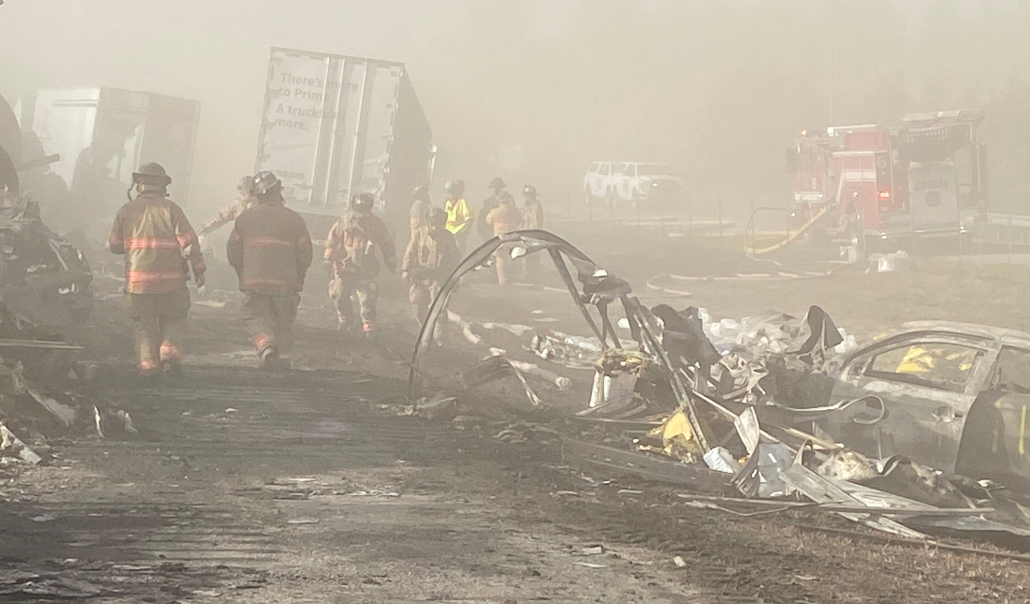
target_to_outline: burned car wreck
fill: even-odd
[[[85,256],[76,248],[48,228],[40,218],[38,205],[22,197],[17,203],[0,207],[0,298],[10,311],[35,325],[38,332],[59,331],[86,321],[91,316],[93,302],[92,283],[93,275]],[[15,335],[4,330],[4,338]]]
[[[996,486],[1019,487],[1030,473],[1024,459],[1030,334],[954,323],[917,323],[861,349],[820,307],[812,306],[803,318],[771,312],[741,321],[714,321],[703,308],[644,307],[627,282],[606,272],[570,243],[546,231],[519,231],[493,238],[471,253],[446,280],[422,324],[410,364],[409,400],[426,401],[473,388],[515,374],[535,407],[548,402],[533,389],[537,377],[567,393],[586,392],[581,407],[568,415],[577,423],[613,432],[624,440],[626,447],[611,447],[611,433],[600,445],[566,434],[561,451],[586,465],[689,485],[724,485],[746,498],[719,498],[739,505],[757,498],[804,498],[808,504],[902,538],[926,539],[926,532],[943,529],[1030,537],[1030,516],[1014,496]],[[463,277],[490,264],[499,253],[516,259],[539,252],[548,255],[591,335],[574,335],[542,327],[467,321],[448,309],[449,298]],[[458,324],[466,342],[487,356],[453,380],[436,380],[425,363],[440,321]],[[480,334],[493,329],[521,339],[518,352],[532,356],[534,362],[518,360]],[[571,380],[554,372],[578,371],[591,368],[590,376]],[[714,506],[703,496],[683,496],[699,506]]]
[[[877,422],[854,421],[855,417],[845,413],[823,419],[820,425],[844,445],[880,458],[902,455],[938,469],[979,478],[989,478],[1015,486],[1030,484],[1030,466],[1027,459],[1027,406],[1030,401],[1030,333],[967,324],[935,321],[906,324],[901,331],[846,356],[836,376],[831,399],[842,400],[865,394],[875,395],[884,402],[885,413]]]

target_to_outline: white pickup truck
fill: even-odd
[[[656,163],[599,161],[592,164],[584,178],[584,194],[587,202],[605,201],[612,204],[628,202],[634,204],[656,200],[676,201],[683,195],[683,182],[668,165]]]

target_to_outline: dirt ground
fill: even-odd
[[[79,396],[130,413],[140,433],[100,437],[91,431],[53,442],[54,459],[41,467],[7,466],[0,487],[0,601],[112,602],[623,602],[716,603],[779,602],[1030,602],[1030,563],[853,540],[800,528],[811,524],[860,531],[856,524],[802,513],[744,518],[687,507],[675,494],[683,489],[573,466],[555,437],[512,443],[493,438],[505,422],[459,431],[452,424],[401,416],[414,325],[397,282],[387,283],[382,342],[378,347],[340,338],[324,300],[309,294],[302,313],[296,369],[283,376],[257,372],[232,300],[223,308],[194,304],[188,379],[143,387],[132,376],[129,332],[116,296],[103,299],[85,341],[97,375]],[[644,302],[705,306],[714,317],[739,317],[774,308],[801,313],[819,303],[848,331],[866,339],[908,320],[946,318],[1030,330],[1030,313],[1021,303],[1030,275],[1018,270],[918,259],[911,271],[876,275],[849,267],[824,278],[703,280],[689,282],[690,297],[649,290],[646,282],[663,271],[688,276],[752,275],[760,270],[736,254],[728,238],[661,238],[646,226],[630,235],[608,232],[603,238],[570,224],[562,233],[614,273],[629,279]],[[479,274],[455,296],[454,308],[472,318],[557,324],[571,333],[588,334],[566,293],[531,285],[498,289]],[[587,402],[537,383],[548,402],[580,408]],[[575,437],[580,428],[559,419],[552,428]]]

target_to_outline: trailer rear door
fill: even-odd
[[[273,48],[270,61],[264,117],[260,135],[257,170],[272,170],[283,180],[286,200],[300,210],[312,213],[338,215],[343,212],[350,197],[359,192],[372,192],[381,208],[386,195],[387,179],[403,68],[398,64],[357,58]]]

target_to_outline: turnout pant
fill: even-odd
[[[377,327],[376,323],[378,294],[378,286],[374,279],[352,273],[340,273],[330,282],[329,293],[335,304],[340,325],[345,328],[349,328],[354,322],[354,307],[351,296],[357,298],[363,330],[367,333],[376,331]]]
[[[409,299],[419,323],[424,323],[429,311],[432,302],[442,289],[439,280],[433,279],[412,281],[409,291]],[[438,343],[442,342],[446,334],[446,327],[449,322],[445,311],[438,320],[434,329],[433,337]]]
[[[266,349],[273,347],[279,352],[280,356],[287,357],[293,348],[294,341],[293,328],[300,300],[300,293],[294,293],[279,295],[248,293],[243,308],[243,321],[259,354],[263,353]]]
[[[127,294],[129,315],[134,331],[136,348],[137,366],[141,373],[151,373],[161,369],[162,362],[177,364],[181,362],[183,354],[182,346],[186,333],[188,312],[190,305],[190,295],[185,286],[180,289],[172,292],[157,294]]]
[[[513,260],[511,257],[512,246],[505,244],[498,248],[494,255],[494,259],[497,275],[497,280],[499,285],[507,285],[512,282]]]

